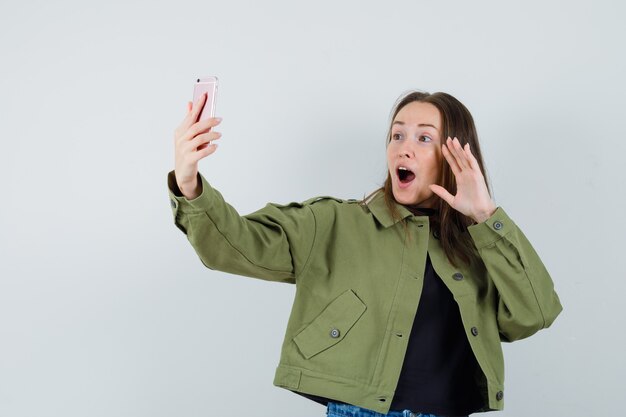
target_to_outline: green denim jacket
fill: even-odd
[[[172,170],[168,175],[168,188],[175,225],[183,232],[207,268],[255,278],[296,284],[296,291],[273,384],[279,387],[338,400],[382,413],[388,412],[399,377],[422,288],[427,252],[434,268],[451,292],[459,307],[468,340],[482,371],[476,378],[484,399],[482,411],[503,410],[504,366],[501,343],[525,338],[551,325],[562,309],[549,274],[527,238],[501,207],[485,222],[469,226],[468,230],[482,261],[470,267],[455,268],[449,262],[429,225],[428,216],[416,216],[399,203],[398,208],[407,223],[412,239],[407,239],[400,222],[394,222],[380,192],[361,205],[358,201],[324,196],[287,204],[270,203],[255,212],[242,216],[198,173],[203,189],[201,195],[190,201],[181,195]]]

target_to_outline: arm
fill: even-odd
[[[183,196],[177,185],[173,170],[168,175],[168,188],[175,225],[185,234],[201,260],[206,267],[230,273],[268,280],[295,283],[296,278],[305,265],[312,248],[315,231],[315,219],[309,206],[298,203],[283,205],[269,203],[263,208],[245,216],[240,216],[232,206],[225,202],[220,192],[213,188],[199,172],[198,180],[201,185],[200,193],[196,198],[189,200]]]
[[[486,267],[488,274],[499,292],[497,315],[497,320],[502,340],[509,342],[530,336],[539,330],[550,326],[562,310],[559,298],[554,289],[553,281],[538,255],[524,234],[508,216],[502,208],[498,207],[494,213],[484,222],[470,226],[468,230]]]

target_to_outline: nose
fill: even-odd
[[[398,151],[400,159],[401,158],[403,157],[410,158],[415,156],[414,151],[412,148],[412,144],[408,143],[411,141],[404,141],[401,145]]]

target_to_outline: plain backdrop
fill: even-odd
[[[624,3],[616,1],[430,1],[265,1],[92,2],[44,0],[0,3],[0,169],[3,191],[0,203],[0,417],[91,416],[325,416],[322,406],[272,384],[295,287],[205,269],[183,234],[174,226],[166,184],[166,173],[174,168],[173,131],[183,118],[197,76],[218,75],[220,82],[216,115],[223,117],[218,152],[200,162],[200,171],[243,216],[271,202],[300,201],[320,194],[359,199],[381,185],[386,174],[385,133],[392,104],[407,89],[448,92],[463,102],[474,115],[496,204],[506,209],[533,244],[551,274],[565,310],[551,327],[528,339],[504,346],[506,365],[505,416],[615,415],[623,409],[626,275],[619,265],[624,247],[625,53]]]

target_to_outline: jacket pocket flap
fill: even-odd
[[[334,300],[306,327],[294,337],[294,341],[305,358],[308,359],[342,340],[360,317],[366,309],[365,305],[352,290],[348,289]]]

